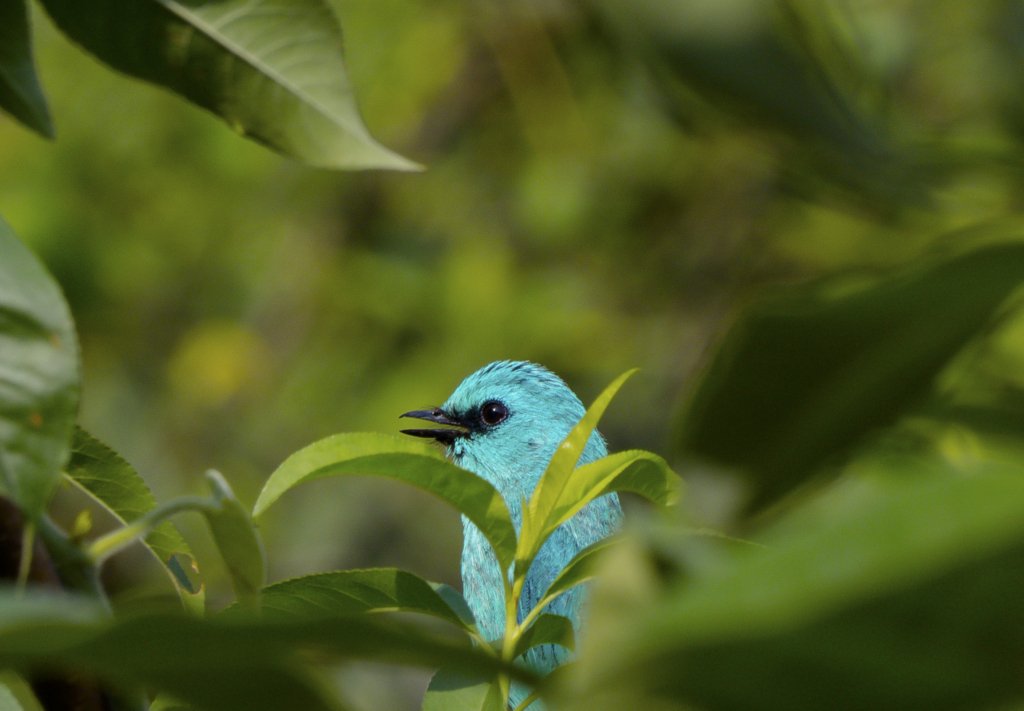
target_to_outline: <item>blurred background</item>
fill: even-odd
[[[757,2],[693,2],[687,41],[655,58],[609,29],[608,14],[568,0],[520,0],[494,4],[441,0],[333,0],[345,30],[348,67],[366,123],[380,142],[427,167],[423,173],[338,173],[304,167],[243,139],[214,117],[163,90],[114,74],[74,47],[36,13],[37,58],[59,134],[53,145],[0,116],[0,213],[43,259],[63,287],[77,320],[85,366],[81,425],[129,459],[160,499],[203,490],[202,471],[217,467],[250,506],[266,478],[293,450],[342,430],[397,432],[399,413],[441,403],[466,374],[496,359],[533,359],[560,374],[586,403],[626,368],[641,367],[601,424],[613,450],[640,447],[664,453],[681,403],[737,310],[766,287],[837,274],[883,273],[938,249],[954,251],[1024,225],[1016,214],[1024,197],[1023,7],[1009,0],[853,0],[800,4],[781,34],[759,34]],[[416,490],[375,480],[323,480],[296,489],[262,519],[272,580],[339,568],[398,566],[458,587],[461,528],[457,514]],[[1010,320],[973,352],[957,383],[1015,393],[1024,382],[1024,327]],[[727,525],[736,492],[690,471],[693,515],[707,524]],[[216,608],[230,600],[229,586],[199,520],[181,519]],[[416,707],[426,675],[387,688],[363,674],[361,708]],[[657,70],[662,60],[675,63],[672,78]]]

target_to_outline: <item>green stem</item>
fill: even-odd
[[[520,704],[515,707],[514,711],[525,711],[529,706],[531,704],[539,698],[539,692],[534,691],[523,700]]]
[[[16,585],[17,596],[21,596],[26,588],[31,566],[34,549],[36,527],[34,522],[30,520],[25,523],[22,530],[21,550],[20,554],[19,567]]]
[[[131,544],[137,539],[146,535],[163,521],[173,515],[186,511],[206,511],[219,509],[217,503],[208,498],[192,497],[183,497],[168,502],[148,512],[129,524],[97,539],[88,546],[86,553],[98,566],[110,556]]]

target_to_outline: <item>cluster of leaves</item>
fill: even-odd
[[[157,691],[159,707],[338,709],[342,703],[315,675],[321,661],[356,659],[441,667],[423,706],[432,709],[501,709],[511,680],[525,681],[561,708],[850,709],[992,709],[1024,706],[1022,610],[1015,593],[1024,578],[1024,488],[1017,440],[995,458],[939,456],[942,431],[967,426],[974,437],[1019,435],[1020,405],[999,400],[966,408],[934,396],[935,381],[997,324],[1024,273],[1024,251],[1015,232],[988,236],[989,246],[917,264],[894,276],[803,286],[752,305],[728,333],[683,412],[674,453],[744,472],[750,484],[744,542],[689,529],[686,520],[657,519],[617,546],[605,542],[579,553],[543,596],[544,601],[596,577],[578,661],[543,683],[515,661],[536,644],[576,645],[570,623],[537,608],[522,622],[514,614],[526,572],[546,537],[590,500],[611,491],[632,491],[663,504],[674,498],[674,477],[663,460],[646,452],[624,452],[576,469],[581,449],[624,377],[603,392],[554,457],[526,508],[519,535],[494,487],[451,464],[428,446],[383,435],[339,434],[293,454],[269,479],[252,514],[257,517],[293,485],[321,477],[356,473],[406,481],[448,502],[478,526],[508,570],[506,636],[495,645],[481,639],[465,601],[452,589],[394,569],[331,572],[265,585],[263,547],[251,518],[219,474],[209,473],[210,497],[175,500],[159,506],[129,464],[74,426],[79,379],[76,334],[57,285],[9,229],[0,228],[0,487],[26,518],[19,585],[0,593],[0,667],[24,674],[83,674],[101,680],[123,705],[144,705],[144,692]],[[242,132],[296,157],[337,166],[410,167],[373,144],[358,121],[340,63],[336,23],[321,2],[73,3],[42,3],[68,35],[116,68],[163,84],[221,115]],[[754,122],[792,138],[794,165],[860,196],[883,212],[914,203],[928,190],[911,157],[857,101],[837,90],[835,71],[859,72],[840,42],[796,2],[780,3],[778,16],[747,0],[730,0],[707,15],[662,3],[599,1],[596,10],[652,69],[679,112],[700,99],[734,120]],[[113,616],[96,581],[101,561],[140,536],[165,567],[181,598],[183,611]],[[53,131],[31,65],[24,3],[5,1],[0,107],[45,135]],[[203,617],[202,593],[186,574],[192,552],[166,519],[185,510],[203,515],[230,574],[238,604],[210,620]],[[84,545],[49,522],[45,506],[64,475],[124,521],[124,527]],[[25,587],[37,533],[69,594]],[[0,691],[0,709],[34,709],[30,688],[5,675]],[[415,612],[438,626],[383,613]]]
[[[338,708],[342,705],[300,663],[300,650],[315,650],[318,658],[375,660],[444,667],[447,674],[473,681],[455,685],[444,675],[429,695],[428,704],[450,709],[452,692],[463,701],[482,689],[482,699],[507,700],[510,678],[537,684],[534,674],[511,664],[533,647],[549,643],[574,648],[572,624],[565,618],[541,612],[546,604],[593,575],[596,548],[586,549],[560,573],[529,617],[517,621],[518,598],[530,565],[547,536],[594,498],[615,491],[634,491],[666,504],[674,497],[676,477],[661,458],[646,452],[624,452],[576,469],[576,463],[599,418],[628,374],[618,379],[599,398],[561,446],[532,497],[519,537],[499,493],[485,480],[446,461],[431,445],[382,434],[343,434],[320,441],[292,455],[269,479],[253,511],[257,516],[292,486],[315,478],[348,474],[379,476],[412,483],[451,504],[481,528],[503,566],[515,569],[507,589],[509,628],[498,652],[479,634],[467,604],[456,591],[397,569],[375,569],[318,574],[265,586],[263,546],[252,520],[218,472],[207,472],[212,496],[176,499],[158,506],[140,476],[117,454],[74,425],[78,369],[74,333],[56,284],[7,227],[0,234],[5,322],[0,334],[14,347],[4,350],[4,385],[22,398],[6,400],[3,491],[27,517],[24,537],[39,529],[66,585],[84,580],[76,596],[20,587],[0,591],[0,667],[30,674],[41,669],[96,676],[126,696],[145,685],[184,703],[207,709]],[[112,617],[95,579],[103,560],[140,538],[165,567],[183,602],[182,612]],[[192,552],[167,519],[186,510],[203,515],[232,580],[238,603],[224,614],[205,620],[202,595],[183,573]],[[126,525],[83,546],[59,529],[45,516],[46,503],[61,475],[82,488]],[[417,612],[449,623],[448,633],[365,613]],[[41,368],[39,352],[71,353],[49,371]],[[27,351],[34,357],[7,358]]]

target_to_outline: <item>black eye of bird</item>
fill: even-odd
[[[489,401],[482,406],[480,412],[481,419],[486,426],[494,426],[505,420],[509,414],[508,409],[502,403],[495,401]]]

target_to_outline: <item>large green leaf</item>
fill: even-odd
[[[380,146],[369,134],[359,116],[344,66],[340,27],[326,0],[43,0],[43,4],[63,32],[117,70],[164,86],[224,118],[235,130],[285,154],[313,165],[336,168],[363,168],[416,169],[417,165]]]
[[[621,688],[702,709],[738,711],[797,711],[826,708],[842,711],[869,708],[880,711],[940,709],[968,711],[1024,701],[1019,671],[1024,663],[1024,603],[1016,593],[1024,583],[1024,480],[1017,471],[958,473],[903,471],[904,477],[881,476],[847,482],[786,518],[758,539],[766,546],[737,548],[713,566],[703,566],[660,603],[644,605],[611,636],[580,657],[597,689]],[[597,620],[603,614],[599,606],[592,611]]]
[[[241,607],[245,609],[254,610],[258,607],[260,592],[265,582],[265,554],[262,541],[247,510],[238,502],[223,476],[212,469],[205,474],[217,505],[203,510],[213,538],[228,570],[234,591]]]
[[[107,446],[76,426],[73,440],[71,458],[66,468],[67,476],[123,522],[130,523],[157,506],[156,500],[145,483],[130,464]],[[191,549],[170,521],[163,521],[145,537],[145,544],[164,565],[183,600],[190,601],[196,593],[180,568],[181,562],[176,556],[184,556],[189,565],[193,558]]]
[[[13,590],[0,591],[0,666],[16,669],[45,668],[93,675],[115,683],[143,683],[198,708],[213,711],[339,708],[299,665],[297,653],[315,651],[319,659],[363,660],[426,666],[441,666],[491,678],[500,670],[534,684],[537,681],[529,671],[513,668],[469,643],[381,616],[359,615],[273,623],[244,618],[240,620],[201,620],[181,615],[151,614],[116,620],[101,620],[102,610],[90,600],[31,591],[20,598]]]
[[[371,612],[385,612],[396,611],[421,613],[444,620],[467,632],[475,632],[435,589],[434,585],[409,572],[391,568],[352,570],[314,574],[283,581],[266,587],[261,592],[261,617],[268,621],[307,620],[325,616]]]
[[[1024,243],[991,246],[947,261],[913,269],[904,274],[851,292],[831,285],[797,288],[787,295],[753,305],[731,329],[687,409],[678,442],[678,451],[747,470],[755,479],[754,507],[768,504],[797,486],[828,461],[838,461],[868,434],[890,424],[927,392],[939,370],[991,321],[994,313],[1024,278]]]
[[[556,450],[533,492],[528,505],[523,512],[523,521],[516,553],[515,578],[525,578],[531,564],[552,529],[546,527],[566,488],[586,445],[611,401],[626,380],[635,373],[635,368],[619,376],[597,397],[581,420],[566,437]]]
[[[31,517],[37,517],[45,507],[61,475],[61,469],[67,460],[78,403],[79,384],[78,345],[70,313],[58,286],[39,261],[0,218],[0,491],[12,499]]]
[[[504,501],[494,487],[483,479],[450,463],[431,445],[413,440],[379,433],[346,433],[325,438],[291,455],[268,479],[255,504],[253,515],[258,517],[287,490],[300,483],[327,476],[346,475],[375,476],[403,481],[425,490],[455,507],[478,527],[491,544],[505,569],[513,563],[516,541],[515,530]]]
[[[12,116],[29,128],[48,138],[54,138],[55,134],[48,108],[36,72],[32,56],[30,28],[26,0],[0,0],[0,106]]]

